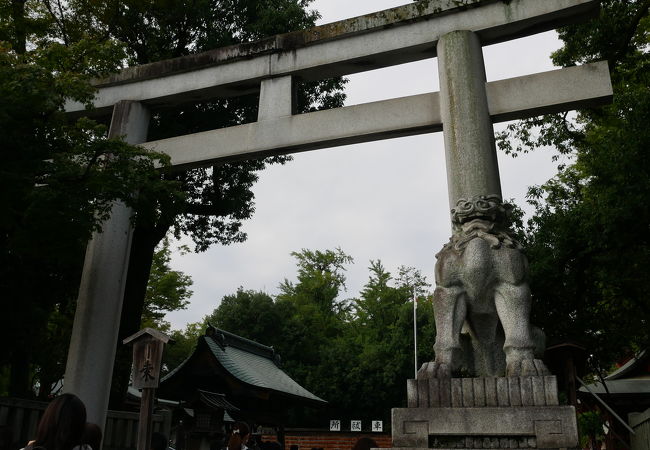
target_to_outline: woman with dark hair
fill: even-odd
[[[81,444],[81,440],[85,429],[86,421],[86,410],[84,404],[79,398],[72,394],[62,394],[50,402],[43,415],[38,425],[35,439],[29,443],[25,450],[37,449],[54,450],[71,450],[75,447]],[[82,448],[88,449],[87,445]]]
[[[235,422],[232,428],[230,437],[227,446],[227,450],[247,450],[246,444],[250,435],[250,430],[247,424],[243,422]]]

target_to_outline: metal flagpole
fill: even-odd
[[[414,378],[417,379],[418,364],[417,347],[417,298],[414,289],[413,296],[413,314],[414,346]]]

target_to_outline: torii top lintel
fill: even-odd
[[[121,100],[139,101],[149,106],[166,106],[218,97],[236,96],[258,91],[261,80],[286,75],[312,80],[345,75],[430,58],[436,56],[436,44],[440,36],[455,30],[469,30],[477,33],[483,45],[509,40],[556,28],[580,20],[598,11],[598,0],[425,0],[414,3],[301,31],[278,35],[257,42],[226,47],[192,55],[129,68],[113,76],[95,83],[99,90],[94,103],[96,114],[109,113],[113,105]],[[65,107],[70,113],[84,114],[84,105],[70,101]]]
[[[232,47],[128,69],[107,80],[99,81],[94,111],[85,111],[79,103],[66,105],[71,114],[107,114],[116,106],[115,111],[136,111],[258,91],[260,96],[257,122],[154,141],[146,142],[146,124],[123,117],[113,124],[117,134],[131,123],[143,132],[137,139],[127,133],[127,141],[169,155],[173,166],[181,168],[207,166],[217,161],[244,159],[297,152],[438,131],[443,129],[445,108],[441,108],[445,95],[435,92],[303,114],[294,114],[293,79],[327,78],[432,57],[440,51],[440,42],[455,32],[464,31],[475,36],[479,47],[472,51],[480,53],[480,46],[542,31],[573,21],[583,20],[598,9],[598,0],[433,0],[424,7],[412,4],[299,32],[276,36],[260,43]],[[483,73],[484,112],[491,123],[601,104],[611,99],[612,90],[607,63],[603,62],[492,82],[485,83],[482,56],[477,55],[475,74]]]

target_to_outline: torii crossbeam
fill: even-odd
[[[109,135],[124,137],[127,142],[169,154],[173,165],[183,168],[209,165],[219,160],[243,159],[275,154],[283,154],[444,130],[451,209],[460,199],[501,194],[492,127],[492,123],[594,105],[608,101],[612,94],[607,64],[599,63],[486,83],[481,46],[526,36],[581,20],[597,12],[598,0],[432,0],[408,5],[302,31],[275,36],[261,41],[131,68],[98,83],[94,111],[85,111],[82,105],[71,102],[65,106],[70,115],[113,114]],[[101,424],[105,420],[130,244],[130,210],[118,202],[101,234],[96,234],[88,245],[65,377],[65,390],[77,393],[87,405],[89,421]],[[428,58],[439,56],[440,92],[304,114],[294,114],[293,93],[295,79],[312,80],[345,75]],[[146,143],[150,109],[250,93],[260,91],[258,122]]]

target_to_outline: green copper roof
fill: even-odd
[[[279,357],[272,348],[219,329],[208,329],[207,336],[202,337],[217,360],[229,373],[243,382],[251,385],[321,402],[326,401],[316,396],[301,386],[284,372],[279,366]]]
[[[320,403],[326,403],[326,401],[313,394],[296,382],[280,368],[280,358],[273,348],[258,343],[226,331],[209,326],[205,336],[200,337],[198,344],[190,356],[161,380],[161,388],[183,370],[194,358],[199,348],[207,348],[219,364],[230,374],[242,382],[259,388],[266,389]]]

